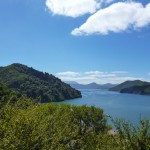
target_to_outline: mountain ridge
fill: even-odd
[[[66,83],[70,84],[70,86],[74,87],[72,88],[81,89],[108,89],[113,87],[117,85],[118,84],[105,83],[107,84],[98,84],[94,82],[87,84],[80,84],[76,82],[72,81],[66,81]]]

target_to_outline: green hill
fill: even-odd
[[[133,81],[127,81],[120,84],[108,90],[113,91],[117,91],[121,93],[130,93],[137,94],[146,95],[150,95],[150,83],[148,82],[137,80]]]
[[[19,91],[23,94],[27,95],[27,97],[31,97],[32,98],[37,99],[41,98],[41,102],[48,102],[59,101],[81,97],[81,92],[73,88],[69,85],[63,82],[59,79],[52,75],[38,71],[25,65],[24,65],[16,63],[9,66],[4,67],[0,67],[0,83],[1,83],[5,85],[9,88],[11,88],[15,89]]]
[[[112,88],[110,88],[110,91],[116,91],[120,92],[122,89],[129,88],[135,86],[141,86],[145,85],[150,84],[149,82],[139,81],[141,80],[137,80],[133,81],[126,81]]]
[[[130,93],[137,94],[146,95],[150,95],[150,84],[148,85],[136,86],[128,87],[130,88],[125,88],[120,91],[122,93]]]

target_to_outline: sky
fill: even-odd
[[[85,84],[93,82],[102,84],[107,83],[120,83],[129,80],[139,80],[150,81],[150,0],[100,0],[21,0],[0,0],[0,66],[6,66],[15,63],[20,63],[44,72],[47,72],[60,78],[64,81],[74,81]]]

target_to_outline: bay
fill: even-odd
[[[150,120],[150,96],[137,95],[133,94],[123,94],[106,90],[94,89],[83,89],[79,90],[81,91],[83,97],[81,98],[70,100],[66,100],[60,103],[62,103],[71,104],[80,106],[82,105],[93,106],[98,107],[103,109],[105,114],[107,114],[113,117],[114,118],[121,118],[131,122],[135,124],[139,124],[138,123],[141,118],[148,119]]]

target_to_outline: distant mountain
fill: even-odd
[[[117,85],[115,84],[109,84],[111,83],[103,84],[99,84],[92,82],[94,83],[86,84],[80,84],[76,82],[72,81],[67,81],[68,85],[69,83],[71,87],[78,89],[108,89],[113,87]]]
[[[41,72],[22,64],[20,64],[16,63],[6,67],[0,67],[0,83],[4,84],[9,88],[13,88],[18,90],[29,97],[36,99],[41,98],[41,102],[50,102],[59,101],[81,97],[81,92],[73,88],[69,85],[63,82],[59,79],[50,74]]]
[[[146,95],[150,95],[150,83],[148,82],[137,80],[133,81],[127,81],[120,84],[112,88],[109,89],[112,91],[117,91],[121,93],[130,93],[137,94]]]

